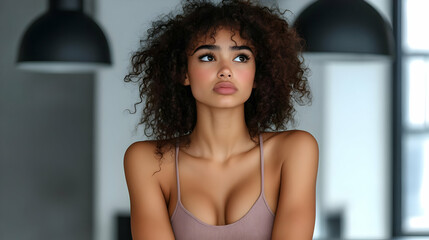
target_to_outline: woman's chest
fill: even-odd
[[[184,156],[179,154],[178,168],[176,171],[175,161],[169,161],[169,163],[162,167],[164,172],[163,177],[160,182],[166,201],[170,219],[177,206],[180,188],[180,199],[183,207],[201,221],[211,225],[226,225],[237,221],[246,215],[261,195],[261,189],[263,189],[266,203],[272,212],[276,212],[280,186],[281,169],[282,159],[274,153],[273,145],[265,144],[262,159],[259,149],[253,150],[236,161],[232,162],[223,168],[201,164],[197,164]]]

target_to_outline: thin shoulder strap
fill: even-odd
[[[263,139],[261,134],[259,134],[259,138],[260,152],[261,170],[261,188],[263,194],[264,188],[264,162],[263,145]]]
[[[180,186],[179,177],[178,160],[179,148],[179,144],[177,141],[175,151],[175,162],[176,174],[177,190],[178,201],[180,201],[181,197],[180,199]]]

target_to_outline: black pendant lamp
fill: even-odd
[[[297,18],[294,25],[298,33],[305,41],[304,52],[314,56],[333,56],[334,59],[339,59],[349,58],[353,59],[368,58],[391,58],[394,54],[394,39],[392,29],[387,22],[373,7],[363,0],[318,0],[308,6]]]
[[[95,22],[83,12],[83,0],[49,0],[49,10],[33,22],[26,31],[21,40],[17,62],[18,69],[46,72],[69,73],[90,72],[102,67],[111,65],[111,58],[108,43],[103,32]]]

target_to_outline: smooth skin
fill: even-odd
[[[214,39],[202,39],[188,58],[188,70],[184,85],[189,85],[196,100],[197,114],[196,127],[190,135],[191,143],[190,148],[181,148],[179,152],[179,169],[181,192],[181,200],[185,208],[197,218],[210,225],[226,225],[237,221],[247,213],[260,194],[260,168],[259,145],[251,141],[245,124],[244,113],[244,103],[249,97],[254,85],[255,63],[252,47],[239,36],[226,29],[219,29]],[[312,240],[315,220],[316,182],[318,167],[318,145],[316,140],[309,132],[298,130],[262,134],[264,146],[264,193],[269,207],[275,216],[272,239],[299,240]],[[159,172],[159,162],[155,155],[155,141],[140,141],[132,144],[127,150],[124,157],[124,170],[130,196],[132,236],[134,240],[147,239],[174,239],[170,219],[176,207],[177,195],[174,149],[166,153]],[[223,81],[228,81],[236,87],[237,91],[232,94],[219,94],[213,90],[216,84]]]

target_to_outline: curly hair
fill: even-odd
[[[165,146],[173,147],[180,138],[180,144],[189,145],[188,134],[192,132],[196,124],[196,103],[189,86],[184,85],[185,75],[187,71],[187,56],[199,37],[204,36],[213,38],[220,27],[229,27],[243,39],[249,42],[256,50],[255,59],[256,65],[255,80],[256,86],[264,86],[254,88],[244,107],[245,120],[249,134],[252,138],[264,130],[280,130],[285,129],[288,122],[294,123],[294,111],[293,100],[303,106],[308,99],[311,104],[311,96],[306,75],[308,69],[304,65],[301,53],[303,41],[289,24],[283,16],[286,11],[282,12],[276,6],[270,7],[262,6],[255,2],[243,0],[225,0],[217,4],[209,1],[200,0],[182,1],[182,12],[177,14],[172,13],[165,15],[152,23],[152,27],[148,30],[146,38],[140,41],[141,47],[132,56],[130,73],[124,77],[124,81],[139,83],[140,101],[134,104],[134,108],[145,100],[145,104],[140,121],[137,125],[145,124],[144,134],[157,140],[157,154],[162,158]]]

